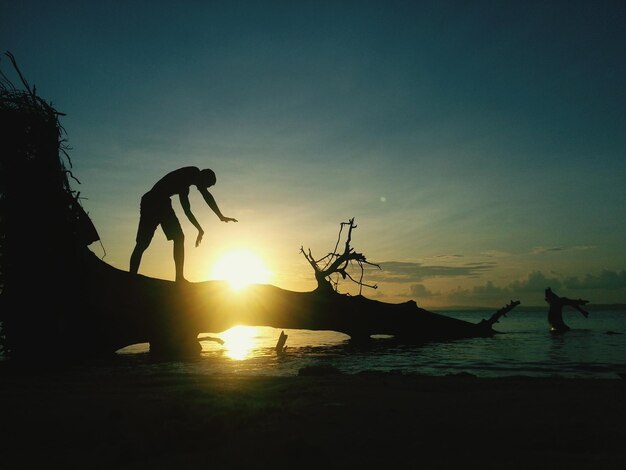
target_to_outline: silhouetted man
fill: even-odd
[[[136,244],[130,259],[130,270],[131,274],[137,274],[143,253],[150,244],[157,226],[161,226],[168,240],[173,241],[173,254],[175,265],[176,281],[184,281],[184,234],[172,206],[170,197],[177,194],[184,212],[190,221],[198,230],[195,247],[201,243],[204,232],[191,210],[189,198],[189,187],[195,185],[208,205],[223,222],[238,222],[233,218],[225,217],[220,211],[214,198],[207,189],[216,183],[215,173],[209,169],[201,170],[197,167],[189,166],[170,172],[157,182],[141,199],[139,224],[136,239]]]

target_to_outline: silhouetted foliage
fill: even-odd
[[[3,303],[2,315],[5,351],[9,353],[47,344],[50,333],[63,329],[68,316],[72,315],[61,295],[63,281],[68,279],[62,275],[72,272],[77,250],[99,239],[95,228],[80,204],[79,193],[71,188],[68,177],[79,183],[72,173],[65,132],[59,121],[60,112],[37,95],[35,86],[31,87],[22,74],[13,55],[7,51],[6,55],[21,83],[21,87],[15,86],[5,73],[0,70],[0,114],[2,126],[0,169],[0,285]],[[42,286],[38,286],[35,300],[29,288],[33,277],[46,279]],[[46,303],[36,308],[32,301],[42,301]]]

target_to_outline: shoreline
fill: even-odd
[[[232,468],[290,466],[338,468],[359,465],[400,465],[410,459],[410,467],[424,464],[429,468],[449,468],[473,463],[488,468],[618,468],[625,461],[626,380],[607,379],[543,378],[524,376],[485,378],[467,375],[433,376],[387,373],[336,374],[331,371],[309,371],[316,375],[281,376],[197,375],[162,371],[153,374],[105,373],[96,368],[84,373],[60,369],[38,372],[0,367],[1,455],[20,468],[53,464],[67,468],[185,468],[202,465]]]

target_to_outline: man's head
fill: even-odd
[[[209,187],[214,185],[216,182],[216,177],[214,172],[210,169],[203,169],[200,173],[200,184],[205,187]]]

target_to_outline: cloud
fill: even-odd
[[[579,290],[600,289],[613,290],[626,289],[626,269],[619,272],[604,270],[598,275],[586,274],[582,280],[581,280],[576,277],[570,277],[565,279],[564,282],[565,287],[572,290]]]
[[[563,251],[566,249],[562,247],[535,247],[532,251],[533,254],[541,254],[551,252],[556,252]]]
[[[437,277],[476,277],[483,272],[493,269],[496,263],[488,262],[480,262],[470,263],[460,266],[424,265],[422,263],[410,262],[387,261],[379,263],[381,270],[368,270],[367,278],[380,282],[413,283],[418,283],[426,279]]]
[[[519,299],[522,297],[529,297],[536,301],[539,297],[543,298],[544,292],[548,286],[558,291],[563,285],[562,281],[554,277],[548,277],[538,271],[529,274],[526,279],[518,280],[501,287],[497,286],[491,281],[483,285],[476,286],[471,289],[457,289],[451,292],[448,296],[449,301],[461,304],[471,304],[475,305],[490,304],[501,302],[511,299]]]
[[[470,289],[457,288],[449,293],[447,297],[449,302],[461,305],[489,305],[511,299],[520,299],[524,303],[531,305],[542,303],[545,289],[549,286],[561,296],[579,296],[578,292],[596,290],[613,291],[616,295],[609,297],[605,296],[598,292],[604,302],[610,303],[615,302],[622,302],[626,293],[626,270],[616,271],[603,270],[599,275],[587,274],[583,277],[571,277],[563,278],[546,275],[539,271],[531,272],[526,279],[517,280],[503,286],[496,286],[491,280],[483,285],[476,286]]]
[[[597,247],[593,245],[577,245],[575,246],[567,246],[559,247],[561,246],[551,247],[536,247],[531,250],[532,254],[541,254],[554,252],[573,251],[580,251],[591,250]]]
[[[428,290],[423,284],[412,284],[409,291],[409,296],[412,298],[429,298],[433,297],[437,295]]]
[[[483,255],[490,258],[499,258],[510,257],[511,253],[503,251],[493,250],[487,250],[487,251],[480,253]]]
[[[562,281],[555,277],[548,277],[538,270],[528,275],[527,279],[519,281],[514,281],[504,288],[504,291],[511,294],[518,293],[526,293],[543,292],[547,287],[551,287],[554,289],[558,289],[562,287]]]

